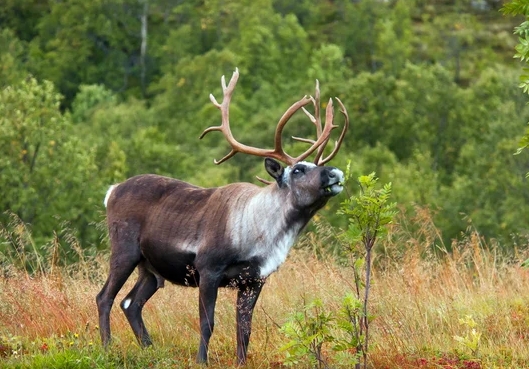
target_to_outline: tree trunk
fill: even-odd
[[[140,78],[142,98],[146,98],[146,64],[145,62],[147,49],[148,29],[148,12],[149,4],[148,0],[138,0],[143,3],[143,11],[140,18],[141,20],[141,38],[140,61]]]

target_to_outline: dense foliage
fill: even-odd
[[[313,91],[315,78],[320,80],[323,97],[340,96],[348,110],[353,124],[334,165],[343,167],[351,159],[354,175],[375,172],[382,182],[392,182],[394,198],[411,215],[416,207],[432,209],[447,245],[471,224],[485,237],[499,239],[507,250],[526,239],[529,208],[526,173],[529,167],[527,153],[513,157],[529,117],[527,98],[518,87],[519,65],[512,57],[517,40],[512,30],[521,20],[500,14],[501,1],[435,0],[340,0],[334,1],[300,0],[187,1],[171,0],[65,0],[6,0],[0,8],[0,123],[0,211],[3,224],[15,215],[31,225],[38,244],[45,244],[65,227],[72,228],[86,250],[102,248],[103,198],[108,185],[136,174],[150,172],[176,177],[208,187],[236,181],[254,181],[255,174],[263,176],[262,160],[239,155],[218,167],[211,162],[229,152],[220,133],[197,140],[203,129],[220,121],[219,113],[207,99],[210,92],[220,96],[220,76],[239,68],[241,76],[230,111],[234,134],[241,142],[270,147],[275,123],[290,103]],[[308,136],[314,133],[302,114],[294,118],[289,133]],[[332,224],[339,222],[330,211],[322,211]],[[292,152],[301,147],[287,141]]]
[[[525,0],[511,0],[502,8],[503,14],[514,15],[522,15],[525,17],[525,21],[515,28],[515,34],[519,36],[519,41],[516,47],[516,53],[514,57],[519,59],[525,64],[523,68],[523,73],[520,77],[520,83],[519,87],[522,88],[524,93],[529,93],[529,1]],[[525,133],[520,142],[518,153],[521,153],[524,149],[529,148],[529,125],[526,129]]]

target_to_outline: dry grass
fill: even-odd
[[[389,237],[379,252],[375,270],[370,310],[373,314],[370,359],[370,367],[377,368],[529,368],[529,294],[525,292],[529,283],[529,270],[519,266],[523,255],[509,258],[501,257],[474,232],[462,242],[454,245],[454,252],[433,256],[431,245],[440,242],[434,228],[428,230],[428,220],[411,235],[401,230]],[[52,272],[31,276],[25,272],[11,269],[0,280],[0,358],[0,366],[13,367],[21,363],[31,368],[39,357],[56,354],[65,350],[77,350],[92,358],[92,364],[86,367],[100,367],[97,357],[108,355],[117,360],[115,367],[137,367],[144,364],[155,367],[193,367],[198,341],[197,289],[167,285],[154,296],[145,307],[144,316],[156,346],[154,350],[139,350],[131,331],[117,304],[112,313],[113,346],[109,354],[100,348],[95,297],[104,282],[108,268],[106,257],[85,261],[75,269],[55,268]],[[281,269],[270,277],[256,308],[248,368],[282,367],[283,355],[279,349],[286,341],[278,329],[293,311],[300,310],[304,303],[316,297],[321,298],[329,309],[337,309],[341,297],[352,289],[350,270],[297,251],[292,253]],[[235,359],[235,290],[222,290],[219,296],[216,312],[216,325],[210,348],[210,368],[234,367]],[[481,337],[477,353],[453,337],[468,334],[470,328],[461,324],[460,318],[471,316]],[[132,285],[132,279],[117,297],[120,302]]]

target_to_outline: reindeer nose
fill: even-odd
[[[327,173],[329,179],[338,179],[338,181],[343,181],[344,174],[343,173],[341,170],[335,167],[329,167]]]
[[[343,172],[337,168],[333,167],[328,167],[323,171],[321,173],[321,179],[323,184],[326,185],[329,183],[334,183],[343,182]]]
[[[330,181],[334,181],[340,183],[344,181],[344,173],[339,169],[335,167],[330,167],[327,173],[328,177],[328,178]]]

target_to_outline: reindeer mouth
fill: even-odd
[[[324,194],[330,196],[334,196],[340,193],[343,189],[343,184],[341,181],[337,181],[335,182],[330,184],[324,187],[323,188]]]

